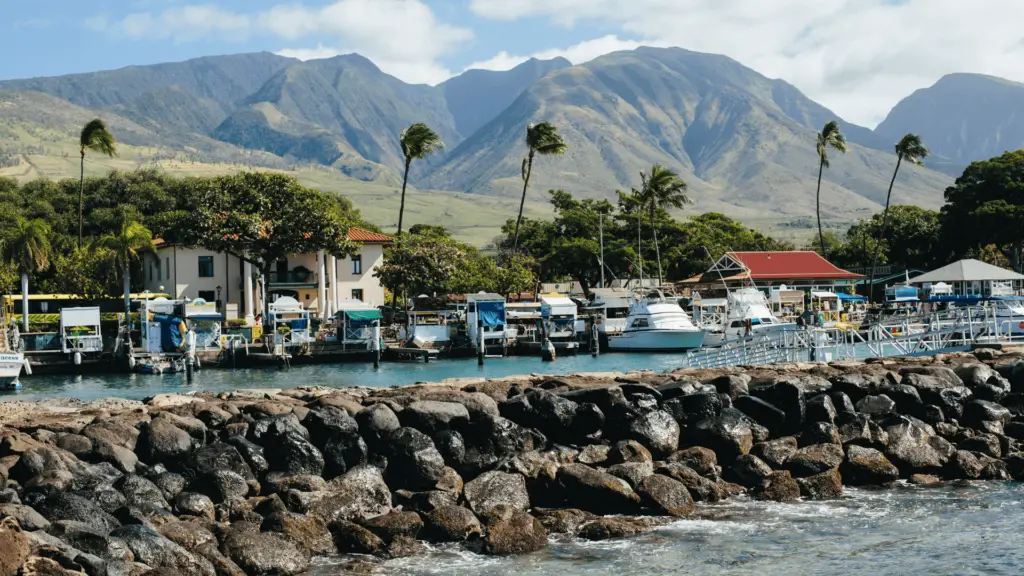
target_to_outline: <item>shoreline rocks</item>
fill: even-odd
[[[424,553],[423,541],[455,543],[482,554],[523,554],[544,548],[551,533],[596,540],[626,537],[648,530],[663,518],[685,518],[738,494],[779,502],[842,497],[844,486],[885,487],[903,479],[923,487],[947,481],[1024,480],[1024,363],[1017,355],[985,353],[928,358],[875,360],[864,363],[804,364],[704,370],[476,379],[381,389],[305,387],[217,394],[161,395],[145,402],[49,400],[36,403],[10,403],[0,415],[0,573],[50,569],[93,575],[163,573],[221,576],[302,574],[317,555],[364,554],[386,559]]]

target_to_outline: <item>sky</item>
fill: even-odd
[[[58,75],[181,60],[208,55],[268,51],[304,59],[357,52],[373,60],[382,70],[407,82],[436,84],[469,68],[508,69],[530,57],[549,58],[562,55],[577,65],[610,52],[641,46],[675,46],[702,52],[725,54],[767,76],[788,81],[847,121],[874,128],[900,99],[952,72],[975,72],[1024,82],[1024,7],[1021,0],[209,0],[0,0],[0,79]]]

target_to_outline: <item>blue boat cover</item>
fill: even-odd
[[[489,327],[506,325],[505,303],[501,301],[485,301],[481,302],[477,302],[477,309],[480,321],[484,327]]]
[[[160,323],[161,327],[161,347],[166,352],[178,351],[181,348],[183,337],[180,327],[182,323],[182,319],[178,317],[174,316],[159,314],[154,314],[153,320]]]
[[[863,296],[846,294],[842,293],[838,293],[837,296],[839,300],[843,301],[862,302],[866,302],[867,298]]]

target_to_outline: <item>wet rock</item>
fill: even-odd
[[[426,546],[420,541],[404,536],[397,536],[388,544],[387,551],[387,555],[392,558],[403,558],[424,555],[427,551]]]
[[[512,474],[496,471],[490,471],[465,484],[464,491],[465,498],[470,508],[477,516],[486,517],[491,509],[500,505],[513,509],[526,510],[530,509],[530,501],[524,477],[518,474]]]
[[[17,521],[21,529],[28,531],[47,530],[50,526],[50,522],[32,507],[24,505],[11,503],[0,504],[0,519],[7,518],[11,518]]]
[[[761,488],[754,492],[755,499],[781,502],[789,502],[796,501],[800,496],[800,487],[792,477],[788,471],[774,471]]]
[[[1000,428],[1011,420],[1012,415],[1008,409],[996,403],[983,400],[972,400],[964,405],[962,420],[962,424],[972,428],[981,429],[987,429],[987,422],[998,423]]]
[[[549,533],[559,534],[576,535],[581,527],[586,523],[598,519],[595,515],[581,510],[569,508],[570,509],[534,509],[534,514],[542,523]]]
[[[336,435],[351,436],[359,436],[359,426],[355,419],[340,407],[328,405],[310,410],[301,423],[309,432],[309,438],[317,448],[322,449],[331,437]]]
[[[801,478],[818,474],[839,466],[845,456],[842,447],[836,444],[819,444],[802,448],[787,459],[784,465],[786,469],[790,471],[794,477]]]
[[[483,551],[488,554],[495,555],[522,554],[532,552],[543,549],[547,544],[547,531],[538,519],[520,510],[500,507],[493,510],[487,525],[487,533],[483,543]]]
[[[19,574],[19,570],[27,559],[30,551],[28,539],[14,518],[4,518],[0,523],[0,575]]]
[[[942,480],[936,476],[924,474],[912,474],[908,480],[909,484],[921,486],[933,486],[941,484]]]
[[[799,436],[799,445],[802,447],[817,444],[841,444],[841,437],[838,429],[834,424],[826,422],[812,422],[807,425]]]
[[[164,569],[185,576],[199,575],[204,576],[214,576],[215,572],[211,564],[203,558],[195,555],[154,531],[142,525],[131,525],[118,528],[109,535],[123,541],[131,551],[136,561],[143,563],[155,569]]]
[[[385,543],[390,544],[395,538],[400,537],[417,538],[423,527],[423,522],[420,516],[414,512],[392,512],[362,521],[361,525],[369,530],[382,539]]]
[[[701,475],[709,475],[717,472],[718,468],[717,456],[711,449],[697,446],[680,450],[670,455],[666,459],[667,462],[674,462],[683,464],[694,470]]]
[[[635,511],[640,502],[640,498],[629,486],[626,482],[616,477],[581,464],[567,464],[558,469],[557,479],[564,491],[570,506],[597,513],[626,513]]]
[[[835,423],[837,415],[837,410],[830,396],[826,394],[820,394],[811,398],[807,401],[806,420],[809,423],[819,422],[830,423]]]
[[[429,435],[443,430],[460,429],[469,421],[469,413],[464,405],[453,402],[425,401],[415,401],[408,405],[400,414],[399,419],[403,426],[414,428]]]
[[[113,487],[125,495],[127,505],[145,510],[165,509],[170,508],[159,488],[146,478],[136,475],[125,475],[114,483]]]
[[[229,536],[223,544],[223,548],[228,557],[248,574],[263,576],[285,576],[304,573],[309,567],[309,558],[299,550],[297,546],[284,537],[271,533],[236,533]]]
[[[727,497],[720,485],[700,475],[694,470],[683,464],[672,462],[659,465],[655,468],[655,472],[681,482],[687,489],[695,501],[702,502],[717,502]]]
[[[749,389],[750,376],[740,373],[738,374],[728,374],[717,377],[709,381],[708,384],[712,385],[719,393],[728,395],[734,400],[740,396],[749,394]]]
[[[307,439],[298,433],[286,433],[288,434],[264,437],[265,453],[271,470],[283,472],[289,475],[321,475],[325,464],[322,453]]]
[[[166,420],[157,419],[140,425],[140,433],[136,447],[136,452],[142,460],[150,464],[163,463],[172,464],[186,459],[195,446],[195,440],[185,431]]]
[[[58,521],[50,528],[49,533],[59,538],[65,543],[76,550],[96,557],[102,560],[123,560],[130,561],[134,559],[134,555],[122,540],[108,536],[82,523],[73,521]]]
[[[424,515],[423,537],[434,542],[459,542],[481,537],[482,529],[480,522],[470,510],[460,506],[450,505],[440,507]]]
[[[724,465],[728,465],[738,456],[749,452],[753,444],[753,436],[751,428],[740,411],[733,408],[725,408],[717,418],[703,420],[696,425],[692,436],[696,444],[710,449],[715,452],[720,462]]]
[[[877,390],[879,383],[876,379],[864,374],[858,373],[847,373],[831,378],[830,381],[835,392],[844,393],[852,402],[856,402],[870,394],[874,394]],[[834,396],[833,401],[838,410],[841,407]]]
[[[334,543],[339,553],[344,554],[361,554],[382,555],[386,550],[386,545],[383,540],[365,528],[354,523],[345,521],[339,521],[329,525],[333,537]]]
[[[774,469],[778,469],[782,467],[786,460],[798,450],[798,442],[795,437],[789,436],[755,444],[749,453],[763,461]]]
[[[650,451],[636,440],[623,440],[615,443],[610,449],[605,464],[616,464],[630,462],[648,462],[653,461],[653,457]]]
[[[858,414],[840,426],[839,431],[841,443],[845,446],[852,444],[883,450],[889,445],[889,436],[885,429],[865,414]]]
[[[638,492],[641,497],[644,506],[659,514],[681,517],[692,514],[695,507],[694,502],[685,485],[675,479],[658,474],[652,474],[641,481],[638,487]]]
[[[107,533],[118,527],[120,523],[91,500],[69,493],[59,493],[48,497],[35,509],[52,522],[60,520],[72,520],[82,522],[89,525],[102,533]]]
[[[737,458],[730,469],[733,478],[741,485],[748,488],[754,488],[763,485],[770,477],[772,473],[772,468],[766,463],[759,458],[751,454],[746,454]]]
[[[619,538],[623,538],[636,535],[643,531],[642,527],[637,524],[621,518],[599,518],[585,524],[579,531],[579,537],[586,540],[599,541]]]
[[[160,491],[166,501],[170,502],[174,500],[178,494],[182,492],[186,486],[186,481],[184,477],[179,474],[171,472],[162,472],[150,477],[153,483]]]
[[[249,429],[249,439],[258,444],[268,448],[267,441],[273,438],[294,435],[298,436],[306,440],[310,439],[309,431],[301,424],[299,418],[293,413],[289,412],[282,414],[272,415],[259,419]]]
[[[225,441],[234,447],[243,458],[248,465],[253,474],[263,474],[269,470],[269,464],[267,461],[262,447],[240,436],[232,436]]]
[[[176,497],[175,502],[175,507],[179,514],[184,514],[213,520],[215,516],[215,503],[207,496],[199,493],[183,492]]]
[[[953,449],[946,440],[938,436],[934,436],[932,428],[922,422],[902,417],[885,428],[889,438],[889,444],[885,452],[887,457],[899,468],[907,473],[916,472],[922,472],[927,473],[940,471],[948,459],[952,455]]]
[[[217,538],[213,533],[199,522],[193,521],[188,521],[174,520],[162,525],[157,528],[157,532],[161,535],[187,550],[191,550],[208,543],[217,543]]]
[[[796,479],[801,495],[805,498],[818,500],[825,499],[833,499],[840,498],[843,494],[842,478],[838,469],[832,469],[821,473],[806,477]]]
[[[363,519],[381,515],[389,511],[391,507],[391,492],[384,480],[379,469],[368,465],[360,465],[338,478],[331,481],[328,488],[311,505],[308,512],[318,517],[326,524],[339,520],[348,520]],[[304,513],[308,510],[298,510]]]
[[[981,433],[963,440],[956,446],[961,450],[965,450],[980,453],[995,458],[1001,457],[1001,444],[999,438],[993,434]]]
[[[846,457],[840,467],[843,480],[850,486],[878,486],[890,484],[899,479],[899,470],[879,450],[855,445],[847,445],[846,450]]]
[[[652,462],[630,462],[613,465],[607,468],[606,472],[625,481],[635,490],[640,481],[654,473],[654,466]]]
[[[864,396],[856,405],[856,411],[871,416],[882,416],[892,413],[895,409],[896,403],[885,394]]]
[[[611,446],[605,445],[587,445],[583,449],[576,459],[580,463],[590,465],[599,465],[608,461],[610,456]]]
[[[180,467],[181,473],[189,483],[202,477],[218,471],[230,471],[240,476],[245,480],[255,480],[255,475],[244,457],[235,445],[222,442],[216,442],[197,449]]]
[[[977,454],[963,450],[957,450],[949,459],[946,464],[945,471],[945,475],[951,479],[980,479],[986,463]]]
[[[368,447],[361,437],[354,433],[339,433],[330,437],[323,447],[322,454],[325,462],[323,474],[325,478],[330,479],[342,475],[349,469],[367,461]]]
[[[229,500],[246,497],[250,491],[249,485],[242,476],[229,470],[217,470],[205,474],[192,483],[191,489],[206,495],[211,499],[215,505]]]
[[[750,395],[737,397],[733,403],[734,407],[742,412],[764,427],[777,434],[784,430],[786,426],[786,414],[780,409],[760,398]]]
[[[724,406],[722,399],[717,393],[700,393],[681,396],[664,402],[662,406],[680,425],[685,426],[695,424],[701,420],[716,417]]]
[[[1013,479],[1019,481],[1024,478],[1024,453],[1020,452],[1016,452],[1006,455],[1003,459],[1003,461],[1006,466],[1009,473]]]
[[[431,489],[444,474],[445,462],[429,437],[413,428],[404,427],[396,430],[390,435],[388,474],[389,478],[396,486],[412,489]]]

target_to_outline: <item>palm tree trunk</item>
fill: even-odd
[[[22,316],[23,332],[28,334],[29,330],[29,277],[27,271],[21,273]]]
[[[127,264],[124,266],[123,283],[125,314],[125,319],[130,320],[130,285],[131,281],[129,267]]]
[[[823,155],[820,159],[818,180],[817,184],[816,201],[816,207],[817,221],[819,233],[819,237],[821,252],[821,256],[827,260],[827,257],[823,234],[822,221],[821,223],[820,200],[821,182],[823,173],[824,163],[824,158]]]
[[[79,200],[78,221],[78,248],[82,248],[83,228],[84,196],[84,162],[86,154],[84,148],[81,151],[80,180]]]
[[[532,163],[534,156],[534,151],[530,150],[528,157],[526,176],[524,180],[524,185],[514,234],[513,253],[517,252],[518,244],[519,231],[522,218],[527,191],[532,169]]]
[[[396,236],[396,248],[401,239],[406,191],[408,176],[411,164],[411,158],[407,158],[405,167],[400,205],[400,209],[398,225],[398,230]],[[391,304],[392,314],[392,321],[397,303],[397,295],[401,288],[401,283],[392,288],[392,300]]]
[[[657,237],[657,231],[654,220],[654,210],[652,205],[651,214],[651,224],[658,267],[658,282],[659,286],[663,285],[662,265],[660,258],[660,250]]]
[[[871,261],[871,265],[868,288],[869,292],[868,296],[869,302],[873,301],[874,291],[875,268],[876,268],[880,252],[881,242],[884,241],[887,232],[888,218],[888,213],[890,206],[891,195],[902,159],[902,154],[899,154],[897,163],[888,191],[883,216],[882,226],[880,232],[878,240],[875,247],[873,256]]]

